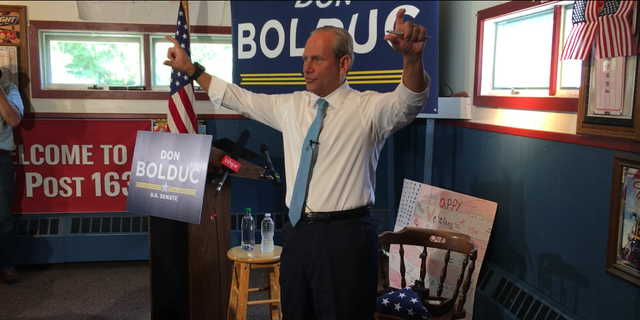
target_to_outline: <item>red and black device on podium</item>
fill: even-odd
[[[235,174],[240,168],[241,164],[237,161],[243,151],[250,134],[248,130],[243,130],[240,136],[231,153],[231,156],[225,155],[220,163],[224,166],[223,168],[223,172],[221,176],[218,180],[213,182],[217,185],[216,191],[214,197],[219,193],[227,177],[228,177],[229,171],[233,171]]]

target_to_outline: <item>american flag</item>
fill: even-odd
[[[598,31],[596,57],[598,59],[625,56],[630,56],[634,54],[632,32],[630,14],[636,1],[606,1],[598,17]]]
[[[405,287],[405,288],[388,293],[378,297],[376,301],[376,309],[379,313],[409,317],[415,319],[427,319],[431,316],[427,309],[424,306],[415,292],[409,287]]]
[[[572,28],[568,37],[564,45],[561,60],[584,60],[587,58],[592,47],[593,41],[597,27],[597,1],[575,0],[572,16]]]
[[[168,110],[167,119],[169,132],[182,133],[197,133],[197,119],[194,107],[195,99],[193,82],[189,76],[172,68],[170,90],[170,95],[168,103]],[[184,49],[190,58],[190,46],[188,16],[188,11],[184,8],[188,8],[187,1],[181,1],[178,13],[177,26],[174,38],[179,42],[180,47]]]

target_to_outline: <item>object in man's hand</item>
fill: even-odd
[[[405,34],[401,31],[391,30],[387,30],[386,32],[393,35],[398,36],[402,36]],[[427,35],[426,34],[426,39],[431,39],[431,37]]]

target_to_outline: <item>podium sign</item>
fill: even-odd
[[[191,223],[200,224],[203,200],[212,139],[211,135],[167,133],[158,133],[143,131],[138,131],[132,164],[128,198],[126,207],[127,211],[145,215],[149,215]]]

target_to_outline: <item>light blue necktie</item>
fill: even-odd
[[[289,218],[292,225],[295,226],[299,220],[301,214],[306,202],[310,171],[313,153],[315,149],[314,145],[318,145],[317,141],[322,123],[325,116],[327,106],[327,102],[323,98],[317,100],[318,108],[316,117],[310,127],[305,138],[302,143],[302,149],[301,158],[293,190],[289,213]]]

